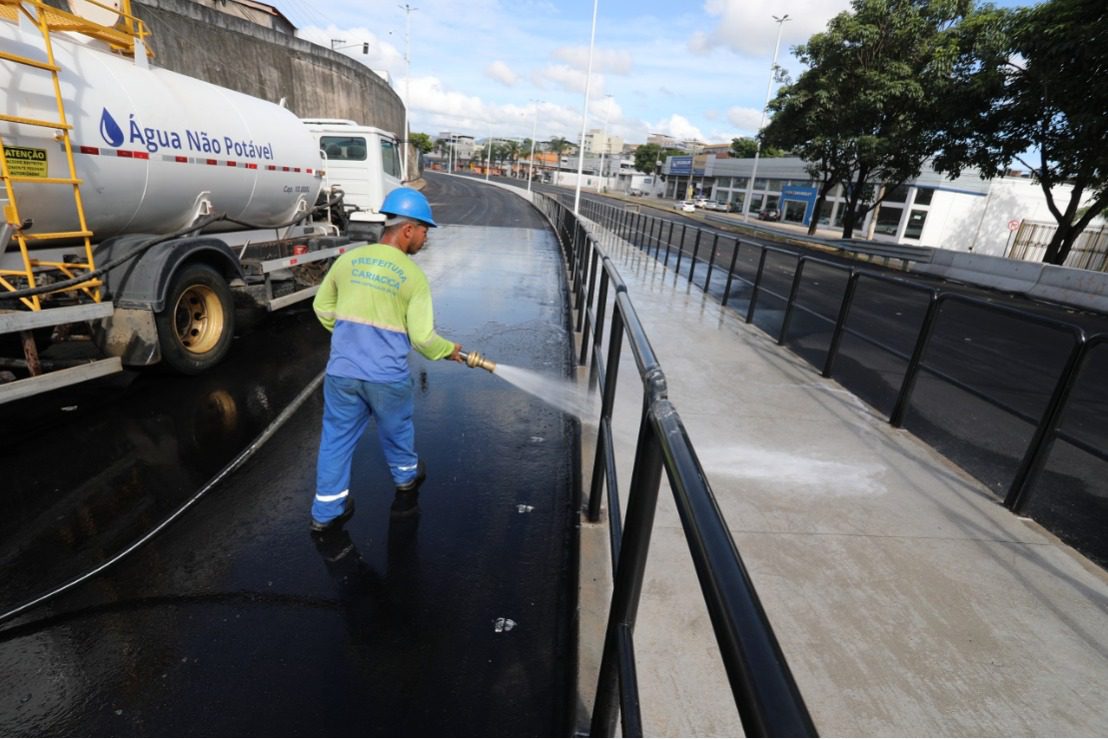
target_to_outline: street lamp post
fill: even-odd
[[[760,126],[756,138],[756,151],[753,166],[748,185],[746,199],[744,206],[744,219],[749,220],[750,207],[753,196],[753,190],[760,156],[761,142],[760,134],[765,125],[766,113],[770,99],[773,83],[777,70],[777,61],[783,26],[790,18],[787,13],[780,17],[772,16],[774,21],[778,24],[778,30],[767,89],[765,105],[762,110]]]
[[[486,167],[485,180],[489,182],[489,176],[491,165],[491,157],[493,140],[492,135],[492,129],[490,125],[489,136],[486,145]]]
[[[402,135],[405,143],[403,162],[404,180],[408,181],[408,161],[410,153],[409,113],[410,101],[410,12],[419,8],[412,8],[408,3],[398,6],[405,11],[405,69],[404,118]]]
[[[345,40],[339,39],[331,39],[330,42],[332,51],[340,50],[348,48],[353,48],[360,45],[362,48],[363,55],[368,55],[369,42],[363,42],[347,44]],[[343,44],[337,46],[335,44]]]
[[[538,106],[538,101],[531,101],[536,103],[534,116],[529,160],[528,177],[528,193],[532,190],[533,171],[535,147],[535,138],[537,134]]]
[[[601,184],[601,191],[605,191],[607,182],[605,170],[605,156],[609,147],[609,143],[607,133],[612,95],[607,93],[606,97],[605,115],[603,129],[603,148],[601,152],[600,168]]]
[[[578,168],[573,211],[576,216],[579,212],[581,189],[581,182],[583,174],[583,151],[588,119],[588,105],[590,88],[598,6],[598,0],[594,0],[590,41],[582,118],[582,125],[578,155]]]

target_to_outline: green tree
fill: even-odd
[[[510,139],[504,143],[505,149],[505,155],[514,172],[516,162],[518,162],[520,151],[520,142],[514,139]]]
[[[432,151],[434,147],[431,137],[425,133],[412,132],[409,136],[411,144],[418,150],[420,154],[426,154]]]
[[[555,153],[559,158],[574,146],[570,141],[569,141],[561,137],[554,137],[548,142],[547,147],[548,151]]]
[[[807,112],[787,117],[764,140],[798,152],[826,178],[843,183],[845,199],[843,238],[850,238],[859,219],[882,202],[885,193],[918,176],[926,158],[935,151],[941,122],[940,108],[946,104],[951,85],[950,74],[960,41],[955,26],[973,7],[972,0],[852,0],[852,11],[840,13],[830,21],[826,30],[795,49],[797,57],[809,67],[794,84],[782,87],[772,107],[781,112],[794,105]],[[816,119],[833,140],[822,141],[820,149],[827,158],[825,165],[801,150],[811,135],[810,121]],[[794,102],[787,99],[794,95],[806,99]]]
[[[731,140],[730,154],[738,158],[753,158],[757,152],[757,139],[746,137],[738,137]],[[759,157],[773,158],[786,156],[787,152],[781,149],[768,145],[763,140],[763,145]]]
[[[807,172],[817,184],[817,198],[808,230],[808,234],[814,234],[823,205],[834,185],[848,180],[851,148],[848,141],[836,129],[824,126],[824,122],[834,105],[834,90],[817,74],[805,74],[791,87],[782,90],[769,106],[774,116],[761,135],[767,146],[779,141],[805,162]]]
[[[634,152],[634,166],[636,170],[645,174],[653,174],[660,171],[658,165],[663,164],[668,156],[686,154],[681,150],[663,147],[657,144],[651,144],[640,145]]]
[[[1063,265],[1077,237],[1097,215],[1108,209],[1108,92],[1104,79],[1108,71],[1108,8],[1102,0],[1051,0],[1041,4],[1008,12],[995,10],[963,29],[962,55],[955,69],[955,90],[934,167],[955,176],[965,167],[976,167],[986,179],[1004,174],[1014,160],[1031,170],[1058,225],[1042,259],[1047,263]],[[1064,182],[1072,186],[1068,202],[1059,202],[1053,189]],[[1038,161],[1026,154],[1030,151],[1038,154]]]

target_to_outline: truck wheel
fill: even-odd
[[[234,332],[234,304],[230,288],[223,277],[218,271],[203,263],[194,263],[183,266],[172,279],[164,309],[155,316],[163,362],[172,370],[189,375],[198,374],[219,363],[229,351]]]

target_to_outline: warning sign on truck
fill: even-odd
[[[33,177],[44,178],[48,176],[47,150],[43,149],[24,147],[4,146],[3,149],[10,175],[18,177]]]

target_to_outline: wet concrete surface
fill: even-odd
[[[417,510],[405,516],[390,515],[394,493],[372,431],[356,451],[353,490],[358,512],[341,533],[313,539],[307,529],[321,416],[321,394],[316,392],[251,459],[157,537],[115,566],[0,627],[0,733],[8,735],[552,735],[572,733],[578,431],[576,421],[481,370],[415,357],[417,447],[429,470]],[[201,379],[130,375],[4,409],[5,504],[2,601],[5,611],[105,560],[155,526],[250,442],[325,365],[326,335],[306,309],[295,309],[272,317],[237,340],[229,362]],[[564,376],[571,366],[560,255],[552,235],[538,228],[526,205],[507,194],[452,188],[446,195],[431,178],[427,190],[441,225],[419,260],[431,279],[439,333],[502,362]],[[449,224],[485,221],[506,227]],[[477,196],[484,208],[461,202]]]

